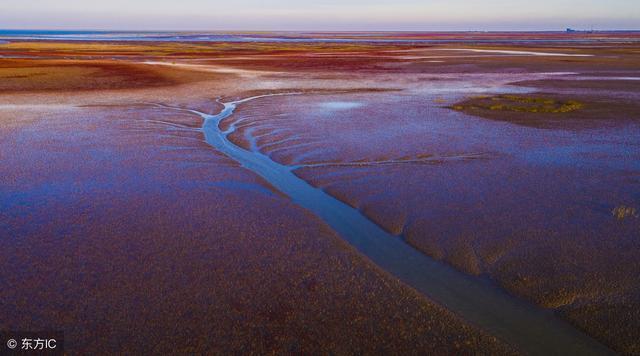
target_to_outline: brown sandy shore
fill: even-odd
[[[366,216],[427,254],[472,274],[485,275],[513,294],[559,312],[578,327],[620,352],[639,353],[637,326],[638,225],[633,215],[622,223],[605,219],[611,212],[585,214],[600,224],[578,235],[561,221],[529,223],[525,206],[509,217],[496,208],[513,205],[509,194],[498,195],[495,205],[478,203],[487,190],[475,192],[464,178],[487,170],[510,171],[513,163],[492,151],[485,159],[427,165],[393,164],[441,153],[451,157],[460,152],[453,139],[431,138],[411,120],[437,116],[511,123],[512,115],[448,109],[481,91],[508,91],[512,82],[564,100],[604,101],[631,115],[623,124],[594,114],[595,128],[624,125],[636,116],[634,82],[598,81],[602,86],[547,85],[561,72],[623,77],[638,76],[638,48],[598,46],[558,48],[481,47],[489,52],[469,53],[452,46],[417,48],[391,45],[133,44],[24,42],[0,45],[0,55],[29,58],[0,58],[0,177],[0,259],[3,275],[0,291],[0,329],[63,329],[70,352],[192,352],[315,353],[504,354],[513,349],[401,284],[354,251],[318,219],[275,192],[260,179],[210,148],[203,140],[199,118],[144,104],[152,102],[216,112],[215,97],[238,98],[265,92],[307,91],[307,96],[271,98],[246,104],[224,125],[240,124],[232,140],[249,149],[252,136],[261,150],[283,164],[339,163],[299,169],[296,174],[364,212]],[[601,193],[617,203],[633,208],[637,202],[637,171],[597,176],[626,184]],[[520,199],[550,175],[565,177],[558,190],[582,172],[554,170],[511,177],[512,199]],[[580,130],[591,126],[558,116],[527,119],[523,126]],[[598,54],[594,57],[503,55],[494,50],[513,50],[573,54]],[[332,103],[345,101],[368,104],[361,108],[334,111]],[[428,189],[438,187],[443,195],[461,192],[458,206]],[[364,169],[340,163],[392,162]],[[548,205],[550,215],[567,203],[560,198]],[[611,232],[622,237],[616,242],[595,242]],[[545,200],[556,191],[549,187],[535,199]],[[489,192],[503,185],[486,177]],[[626,262],[624,271],[615,266],[616,257]],[[456,210],[469,215],[461,226]],[[474,153],[486,151],[481,146],[464,148]],[[406,128],[389,134],[390,125]],[[532,231],[519,231],[513,221]],[[612,87],[619,96],[605,95]]]

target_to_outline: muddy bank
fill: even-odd
[[[640,105],[632,98],[618,97],[579,93],[571,94],[566,92],[561,94],[540,92],[526,95],[502,95],[476,96],[454,104],[451,108],[469,115],[536,128],[550,128],[583,129],[614,125],[622,125],[640,121]],[[539,81],[545,83],[545,86],[552,86],[559,81]],[[518,85],[526,86],[528,82],[524,82]]]
[[[29,93],[40,92],[102,90],[164,87],[210,79],[215,79],[213,74],[199,76],[188,73],[169,70],[160,71],[153,67],[140,64],[119,62],[115,61],[93,60],[80,61],[74,60],[43,60],[21,59],[0,59],[0,88],[4,93],[17,92]]]
[[[185,89],[138,91],[105,96],[79,92],[75,98],[39,93],[33,102],[26,96],[3,96],[12,106],[0,107],[2,128],[0,170],[5,182],[0,190],[0,239],[2,268],[6,275],[1,291],[1,329],[55,329],[64,331],[67,351],[84,353],[105,352],[161,352],[169,349],[184,352],[234,352],[437,353],[512,353],[507,346],[409,289],[361,257],[315,217],[274,192],[263,181],[214,151],[203,140],[199,118],[135,103],[172,97],[181,91],[190,92],[204,87]]]
[[[425,253],[470,274],[488,278],[512,294],[559,313],[600,340],[625,353],[637,352],[638,291],[637,218],[624,212],[638,209],[637,127],[634,121],[575,130],[549,128],[545,130],[466,114],[447,108],[474,95],[527,94],[538,89],[511,83],[607,73],[631,73],[638,70],[635,46],[556,49],[537,46],[469,47],[486,50],[588,53],[594,57],[529,56],[498,53],[448,53],[423,47],[274,45],[143,45],[22,43],[3,50],[0,54],[84,58],[118,56],[124,67],[92,83],[108,91],[77,91],[94,71],[47,73],[46,78],[69,76],[70,82],[13,77],[14,85],[35,89],[48,82],[60,95],[29,90],[2,96],[3,175],[11,182],[2,189],[2,236],[21,236],[24,242],[2,238],[12,289],[2,289],[15,310],[7,310],[9,327],[61,327],[76,339],[73,348],[90,351],[101,349],[138,351],[170,339],[188,352],[192,335],[198,335],[196,351],[364,352],[507,353],[505,346],[416,294],[364,260],[318,220],[273,191],[270,186],[204,144],[193,116],[165,112],[149,105],[153,102],[217,113],[216,98],[295,89],[307,94],[290,98],[272,98],[239,108],[233,122],[223,122],[223,128],[238,125],[230,140],[244,147],[258,149],[276,161],[297,167],[294,173],[357,209],[384,228]],[[159,59],[171,63],[175,58],[183,67],[138,65]],[[143,76],[141,86],[127,80],[129,69]],[[143,330],[150,324],[159,325],[147,333],[133,334],[119,330]],[[194,71],[192,65],[216,67],[216,71]],[[227,342],[211,349],[210,336]],[[41,302],[36,307],[20,304],[24,299]],[[566,88],[570,95],[585,96],[575,88]],[[327,92],[338,88],[352,91],[333,95]],[[62,288],[47,289],[47,278]],[[545,89],[545,94],[568,94]]]

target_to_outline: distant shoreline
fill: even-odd
[[[121,31],[69,30],[0,30],[0,40],[45,41],[160,42],[210,42],[253,43],[257,42],[280,43],[348,43],[352,42],[378,44],[399,43],[420,44],[469,43],[483,44],[502,43],[517,43],[521,44],[534,43],[599,43],[640,42],[640,30],[577,31],[572,32],[562,31],[463,31],[439,32],[393,31],[366,32],[356,31],[351,32],[343,31],[304,32],[284,31],[262,32],[238,32],[218,31],[204,32],[182,31]]]

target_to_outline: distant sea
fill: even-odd
[[[380,32],[338,33],[324,32],[320,33],[306,32],[273,32],[251,33],[201,32],[138,32],[116,31],[82,31],[50,30],[0,30],[0,43],[8,41],[25,40],[70,41],[108,41],[112,42],[131,41],[164,42],[271,42],[324,43],[348,43],[352,42],[363,43],[427,43],[542,43],[556,42],[560,43],[627,42],[640,42],[640,33],[627,31],[617,31],[601,32],[607,37],[595,38],[587,38],[579,36],[557,38],[552,35],[563,35],[565,32],[532,32],[519,34],[530,34],[530,36],[513,38],[497,36],[491,38],[492,32],[454,32],[447,35],[459,34],[459,37],[451,36],[439,39],[438,34],[425,32],[421,34],[428,38],[403,38],[407,33]],[[624,36],[625,33],[634,33],[633,37]]]

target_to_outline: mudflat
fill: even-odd
[[[501,36],[495,44],[343,43],[146,43],[26,41],[0,44],[0,202],[0,251],[3,273],[0,329],[61,329],[71,352],[167,350],[201,352],[470,353],[519,353],[517,346],[471,323],[381,268],[351,246],[323,220],[206,142],[201,117],[182,108],[216,115],[224,102],[273,93],[289,94],[245,102],[219,124],[233,144],[291,168],[295,175],[348,205],[421,253],[489,284],[538,309],[546,309],[612,350],[632,355],[639,351],[640,171],[638,86],[640,63],[638,44],[522,43],[515,33],[511,44]],[[407,33],[402,39],[433,37]]]

